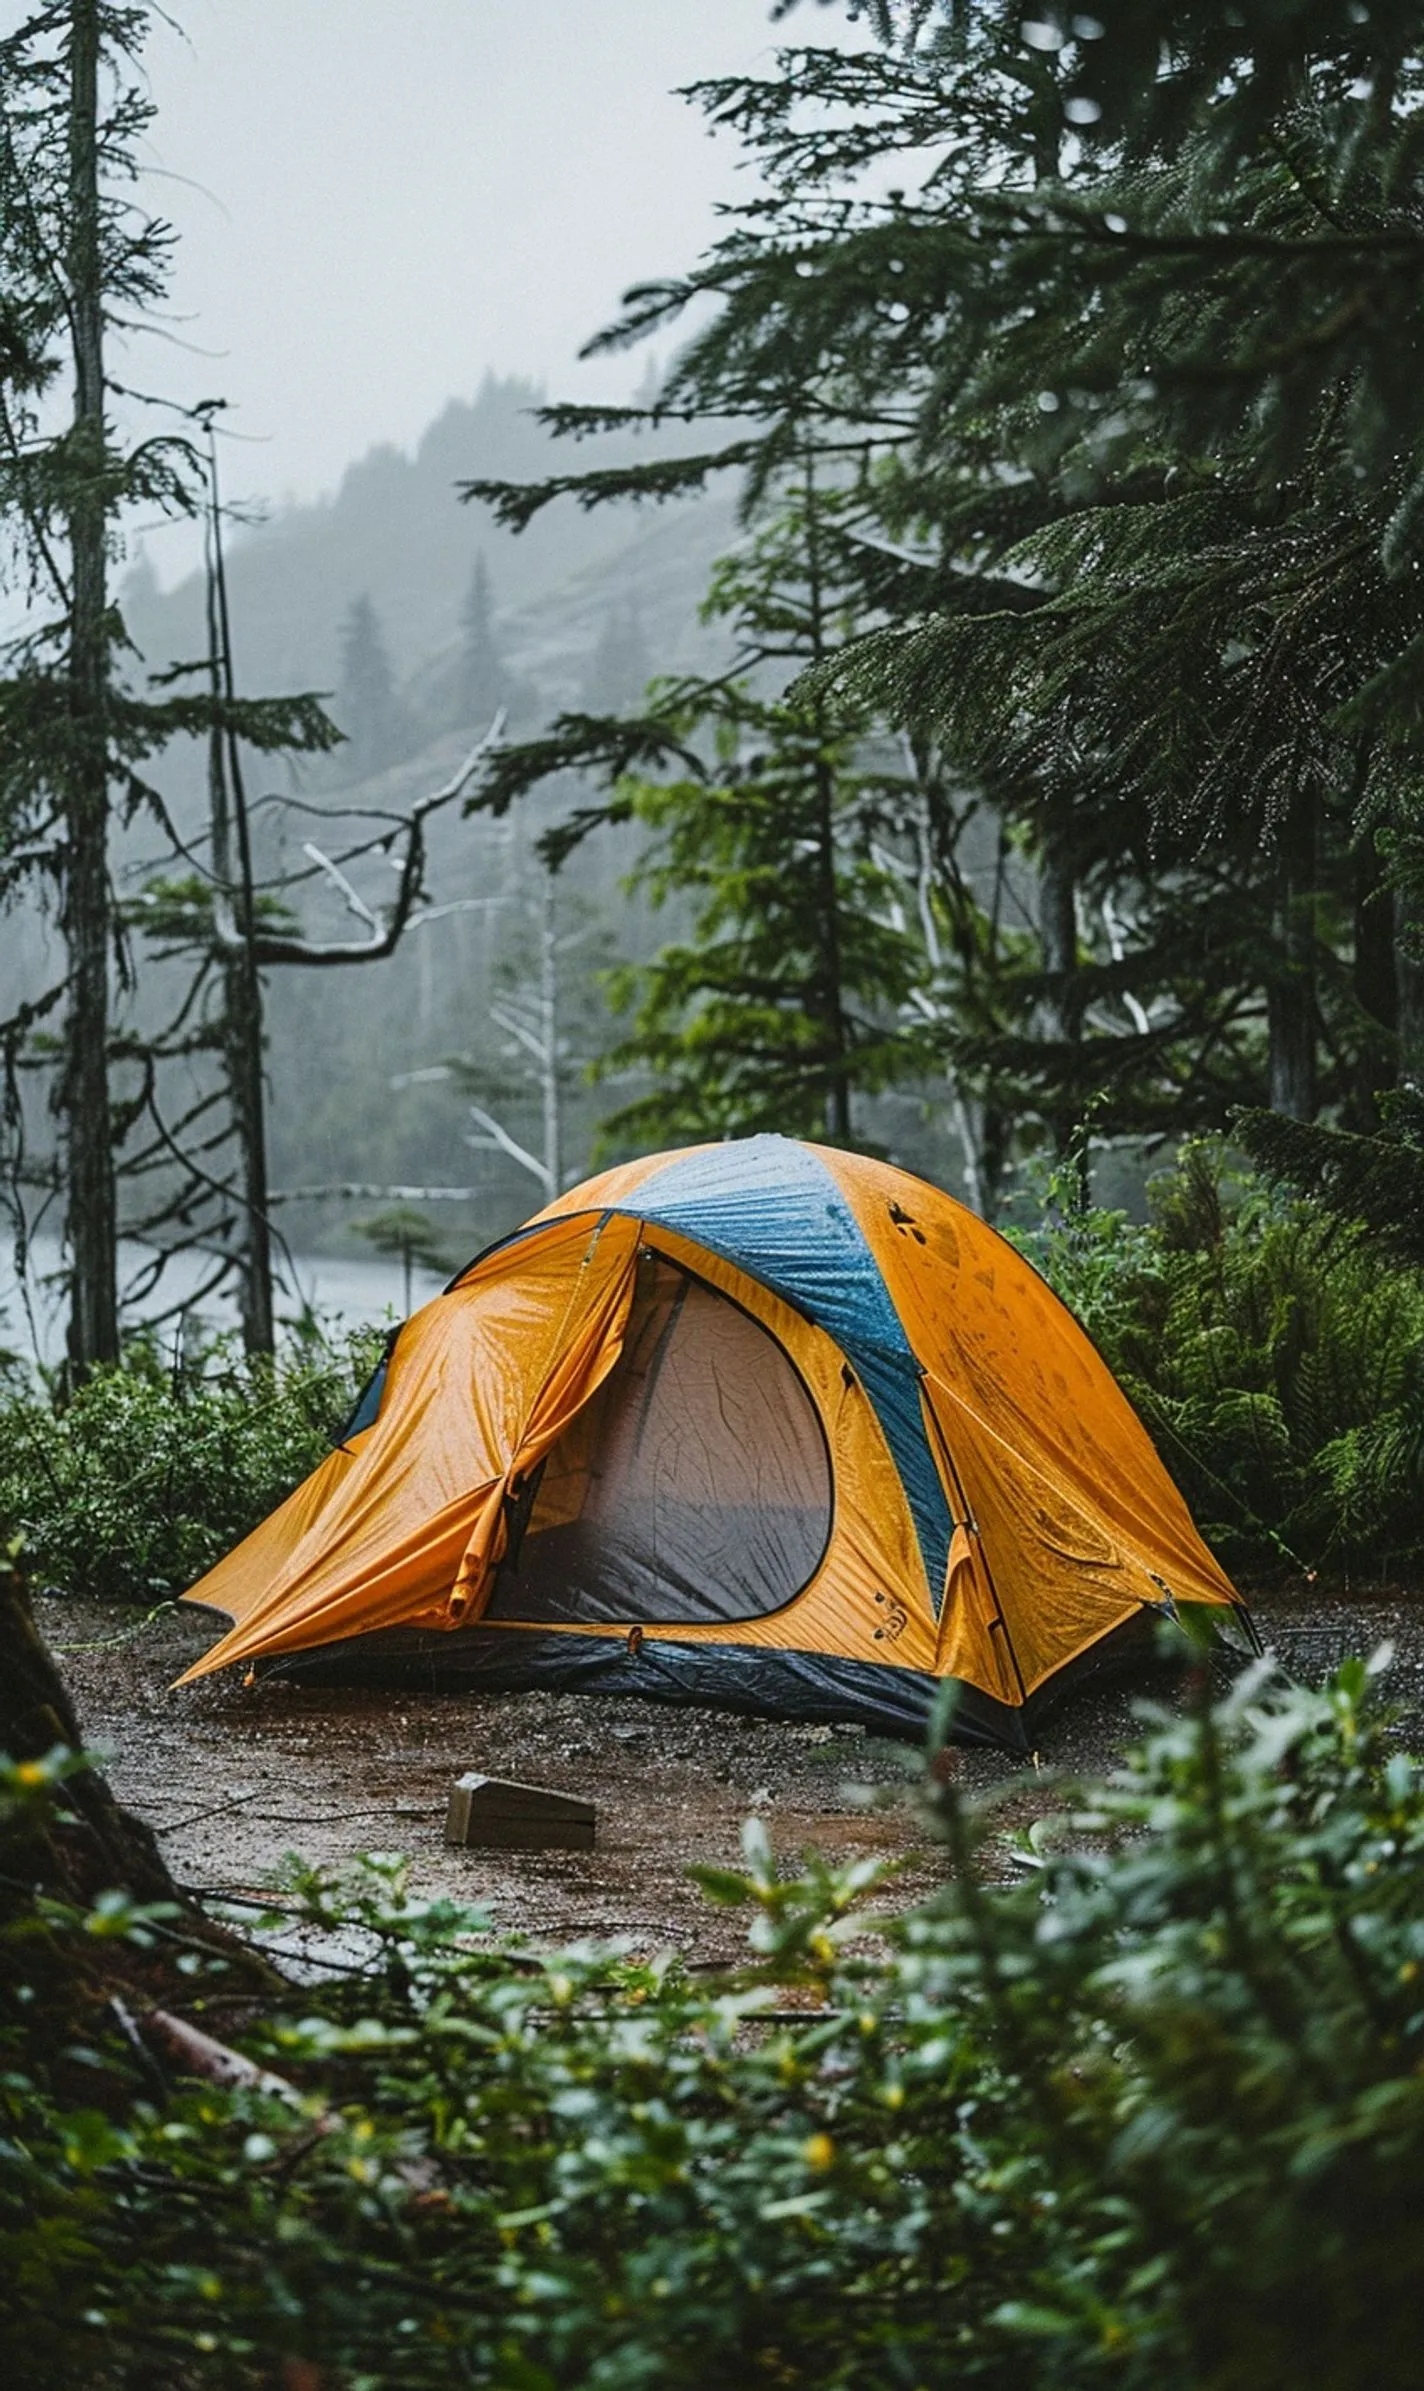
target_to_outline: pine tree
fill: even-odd
[[[1407,457],[1365,498],[1339,436],[1355,393],[1338,357],[1320,384],[1291,384],[1291,482],[1281,482],[1280,408],[1249,417],[1212,371],[1270,318],[1279,266],[1339,249],[1339,208],[1376,234],[1402,196],[1388,184],[1411,154],[1412,72],[1397,75],[1376,133],[1355,111],[1353,147],[1342,152],[1338,59],[1293,85],[1269,124],[1231,88],[1200,88],[1186,134],[1123,158],[1067,141],[1083,44],[950,10],[918,12],[907,39],[850,61],[797,52],[769,79],[708,87],[705,104],[752,142],[776,188],[683,284],[635,295],[621,333],[713,293],[722,308],[680,360],[672,395],[790,394],[820,391],[886,460],[887,528],[911,539],[921,569],[867,581],[891,619],[837,665],[858,698],[933,733],[984,787],[999,786],[1040,861],[1040,1080],[1060,1144],[1093,1075],[1107,1073],[1122,1127],[1148,1126],[1175,1084],[1199,1099],[1221,1054],[1220,966],[1182,987],[1183,941],[1164,904],[1234,876],[1228,980],[1258,1022],[1263,1095],[1299,1114],[1327,1095],[1368,1111],[1389,1056],[1401,982],[1380,880],[1381,842],[1414,837],[1415,774],[1400,749],[1403,688],[1422,620],[1415,586],[1388,571],[1389,514],[1408,498]],[[952,141],[912,200],[851,197],[853,179],[934,149],[936,130]],[[1083,943],[1093,896],[1155,937]],[[1117,1011],[1123,1033],[1112,1055],[1084,1032]],[[1218,389],[1213,449],[1194,446]],[[1217,171],[1225,122],[1234,160],[1228,184]]]
[[[640,716],[562,716],[549,736],[497,757],[482,802],[501,806],[554,772],[580,768],[609,791],[604,806],[583,809],[552,843],[557,857],[601,819],[638,820],[652,839],[630,885],[658,907],[672,899],[691,914],[691,930],[648,965],[614,974],[615,1000],[632,1015],[631,1031],[598,1068],[603,1079],[628,1073],[654,1083],[613,1115],[606,1134],[632,1142],[774,1130],[851,1144],[864,1135],[855,1100],[909,1075],[923,1062],[920,1030],[907,1019],[921,939],[904,918],[893,860],[876,853],[877,836],[893,837],[903,808],[902,771],[873,752],[873,722],[863,709],[791,684],[799,673],[826,663],[843,632],[849,586],[835,532],[856,507],[855,495],[828,484],[812,443],[803,441],[800,457],[763,490],[756,529],[716,570],[705,612],[732,627],[736,658],[730,673],[654,682]]]
[[[357,597],[340,626],[338,684],[334,713],[348,743],[341,760],[355,777],[365,777],[387,769],[408,753],[413,732],[396,687],[395,677],[380,620],[368,594]]]
[[[612,715],[636,706],[654,671],[638,608],[625,602],[617,602],[605,613],[587,673],[584,702],[590,712]]]
[[[1260,1169],[1276,1180],[1300,1191],[1339,1219],[1363,1224],[1398,1261],[1424,1269],[1424,1092],[1408,1082],[1386,1100],[1384,1121],[1371,1133],[1357,1133],[1296,1122],[1268,1112],[1240,1112],[1233,1121],[1233,1134]]]
[[[477,554],[460,616],[461,636],[457,662],[454,718],[458,728],[483,726],[510,701],[511,681],[496,632],[491,578],[483,552]]]
[[[1328,4],[1173,12],[1170,74],[1157,79],[1156,31],[1143,47],[1121,7],[1100,21],[1063,12],[973,11],[945,5],[873,9],[878,49],[785,52],[772,72],[704,87],[711,120],[740,134],[760,169],[760,192],[691,273],[632,293],[609,347],[702,311],[646,419],[718,429],[720,442],[648,469],[562,475],[522,492],[483,487],[513,525],[564,493],[584,504],[697,489],[727,466],[747,471],[752,505],[809,423],[858,477],[859,637],[820,672],[819,685],[939,746],[951,771],[998,813],[1019,859],[1010,892],[1032,917],[1037,963],[993,1020],[941,1024],[950,1052],[1030,1135],[1037,1121],[1064,1151],[1089,1099],[1110,1132],[1158,1137],[1222,1121],[1233,1104],[1270,1101],[1296,1115],[1335,1105],[1367,1125],[1416,1015],[1412,859],[1421,837],[1415,696],[1424,620],[1409,561],[1417,444],[1395,437],[1412,404],[1413,346],[1376,336],[1416,305],[1399,280],[1417,247],[1420,73],[1388,7],[1377,27]],[[639,412],[554,408],[550,428],[573,435]],[[1094,142],[1097,106],[1126,138]]]
[[[1192,149],[1196,213],[1188,235],[1162,239],[1127,215],[1121,257],[1093,223],[1060,215],[1043,228],[1060,248],[1076,245],[1079,283],[1113,285],[1124,270],[1158,295],[1151,349],[1153,381],[1190,414],[1201,445],[1247,425],[1283,474],[1307,451],[1321,398],[1334,391],[1334,445],[1365,487],[1396,484],[1396,502],[1385,513],[1384,552],[1398,563],[1424,539],[1424,482],[1416,471],[1398,488],[1397,467],[1424,439],[1424,391],[1414,367],[1424,329],[1415,257],[1424,138],[1419,121],[1420,21],[1410,0],[1242,0],[1226,9],[1209,0],[1108,0],[1090,18],[1057,0],[1025,16],[1007,4],[997,13],[1003,38],[1054,62],[1064,121],[1077,144],[1126,159],[1144,184],[1157,164]],[[1303,168],[1319,209],[1319,222],[1244,225],[1238,207],[1240,177],[1266,165],[1286,178]],[[1177,302],[1184,289],[1230,282],[1240,298],[1224,320],[1206,324]],[[951,21],[955,0],[935,0],[931,14]],[[1114,401],[1100,384],[1094,402],[1107,414]]]
[[[201,464],[187,435],[141,426],[126,439],[113,414],[104,352],[110,329],[150,314],[167,285],[169,230],[131,203],[139,143],[154,112],[138,81],[148,11],[99,0],[50,0],[0,45],[0,311],[5,403],[0,409],[0,522],[10,575],[29,601],[29,625],[6,646],[0,692],[0,903],[25,890],[55,891],[66,957],[62,978],[26,999],[1,1027],[8,1093],[1,1125],[22,1223],[25,1119],[18,1074],[47,1066],[53,1025],[58,1022],[59,1165],[72,1267],[69,1361],[74,1376],[118,1355],[116,1152],[141,1108],[150,1047],[116,1017],[114,958],[120,931],[110,881],[110,816],[146,814],[169,833],[166,811],[143,767],[176,734],[205,733],[226,707],[207,694],[177,694],[170,674],[145,695],[132,688],[136,666],[108,585],[110,559],[129,509],[189,512],[200,502]],[[299,697],[242,711],[245,732],[260,748],[323,746],[328,731],[314,700]],[[116,1099],[112,1074],[117,1059],[138,1073],[141,1090]],[[69,420],[55,429],[57,388],[71,380]]]

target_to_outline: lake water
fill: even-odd
[[[397,1322],[405,1311],[403,1271],[396,1260],[304,1255],[293,1257],[294,1286],[278,1289],[278,1318],[291,1321],[308,1308],[330,1327]],[[63,1357],[67,1308],[58,1240],[41,1236],[31,1246],[24,1289],[17,1284],[9,1237],[0,1242],[0,1348],[51,1364]],[[190,1300],[210,1273],[210,1259],[198,1253],[174,1258],[155,1292],[125,1308],[126,1323],[171,1313],[173,1305]],[[238,1314],[231,1294],[205,1296],[196,1315],[213,1328],[235,1328]],[[126,1241],[120,1248],[120,1285],[130,1284],[149,1258],[148,1249]],[[412,1309],[438,1292],[443,1280],[419,1269],[412,1274]],[[178,1320],[166,1322],[166,1334],[181,1334]]]

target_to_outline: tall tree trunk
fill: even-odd
[[[1038,928],[1044,991],[1040,1015],[1043,1036],[1061,1051],[1049,1113],[1053,1144],[1061,1157],[1072,1150],[1082,1099],[1074,1050],[1081,1036],[1081,1007],[1076,985],[1077,957],[1077,874],[1071,798],[1055,797],[1045,807],[1042,830],[1038,896]]]
[[[852,1134],[849,1042],[844,1007],[838,883],[835,846],[835,792],[833,771],[823,752],[818,754],[815,765],[816,818],[816,864],[821,921],[821,963],[822,1011],[827,1047],[825,1123],[827,1138],[835,1145],[850,1145]]]
[[[264,1082],[265,1026],[263,988],[255,950],[255,898],[249,822],[237,741],[214,723],[209,754],[210,827],[213,871],[223,912],[224,1055],[238,1162],[242,1222],[239,1267],[239,1306],[244,1348],[249,1355],[270,1355],[276,1350]],[[222,545],[215,442],[210,445],[211,551],[208,587],[210,680],[214,698],[234,699],[235,679]]]
[[[1365,1133],[1378,1128],[1380,1117],[1378,1094],[1393,1085],[1398,1075],[1399,992],[1395,932],[1395,905],[1373,832],[1368,832],[1353,850],[1354,888],[1353,991],[1359,1015],[1357,1052],[1353,1062],[1349,1125]]]
[[[824,1115],[827,1140],[847,1147],[852,1140],[850,1038],[844,1003],[844,980],[836,848],[836,789],[834,772],[826,752],[822,706],[817,701],[812,716],[816,737],[816,753],[813,767],[815,860],[821,931],[817,1002],[826,1042]],[[826,652],[826,616],[814,450],[808,447],[804,457],[804,493],[806,510],[807,609],[811,662],[821,664]]]
[[[100,41],[98,0],[72,0],[70,31],[69,236],[67,260],[75,373],[68,518],[72,586],[69,659],[73,743],[65,793],[67,851],[63,919],[70,966],[61,1096],[68,1183],[68,1227],[73,1273],[68,1352],[74,1377],[118,1356],[116,1205],[108,1068],[111,907],[108,873],[106,530],[102,283],[98,171],[98,70]]]
[[[275,1346],[265,1132],[265,1090],[263,1076],[264,1024],[261,983],[242,927],[246,911],[240,903],[241,866],[232,914],[241,944],[223,956],[223,1052],[238,1162],[241,1221],[239,1261],[239,1308],[244,1348],[248,1354],[271,1355]],[[213,745],[219,752],[210,779],[213,862],[216,877],[232,890],[233,842],[221,753],[222,733],[214,733]]]
[[[1318,1106],[1316,1067],[1317,1009],[1315,979],[1316,801],[1313,791],[1299,791],[1281,831],[1276,856],[1276,890],[1273,925],[1275,952],[1268,993],[1268,1098],[1271,1110],[1302,1120],[1313,1120]]]
[[[1424,1089],[1424,890],[1409,882],[1394,890],[1395,963],[1399,1076]]]
[[[562,1091],[560,1069],[558,1003],[558,951],[553,874],[546,871],[542,898],[540,1006],[540,1039],[542,1052],[543,1155],[550,1201],[555,1200],[563,1189],[562,1118]]]

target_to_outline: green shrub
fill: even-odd
[[[0,1976],[0,2368],[48,2386],[268,2386],[316,2363],[324,2385],[414,2391],[465,2382],[511,2391],[724,2391],[728,2384],[942,2391],[968,2383],[1032,2391],[1250,2391],[1297,2381],[1316,2391],[1413,2391],[1424,2233],[1424,1779],[1368,1714],[1365,1668],[1352,1663],[1322,1695],[1271,1686],[1258,1670],[1216,1709],[1159,1724],[1119,1777],[1022,1841],[1022,1881],[994,1886],[979,1848],[993,1828],[941,1785],[931,1797],[958,1864],[945,1892],[866,1940],[869,1868],[778,1878],[759,1828],[749,1830],[746,1874],[708,1874],[708,1892],[751,1919],[750,1965],[718,1983],[584,1947],[552,1956],[488,1944],[479,1914],[413,1900],[398,1862],[368,1862],[344,1890],[294,1865],[278,1908],[332,1938],[284,2014],[248,2027],[247,2050],[296,2089],[160,2086],[111,2018],[63,2016],[67,1946],[182,1935],[160,1912],[12,1913]],[[0,1776],[0,1806],[44,1798],[35,1768]],[[185,1953],[198,2005],[223,1991],[208,1961]]]
[[[1366,1234],[1231,1168],[1220,1147],[1202,1140],[1150,1187],[1151,1219],[1144,1227],[1115,1211],[1075,1211],[1050,1181],[1041,1229],[1014,1235],[1018,1244],[1077,1313],[1138,1408],[1209,1541],[1232,1567],[1389,1570],[1424,1557],[1424,1275],[1390,1262]]]
[[[128,1344],[122,1366],[96,1372],[66,1405],[12,1377],[0,1398],[0,1552],[18,1541],[33,1581],[87,1596],[148,1605],[180,1593],[266,1516],[325,1455],[374,1359],[380,1340],[364,1332],[334,1351],[308,1342],[273,1363],[248,1361],[231,1339],[219,1340],[180,1369],[164,1364],[152,1343],[140,1338]]]

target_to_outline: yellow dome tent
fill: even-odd
[[[589,1180],[484,1254],[400,1329],[338,1447],[296,1493],[186,1596],[230,1616],[232,1628],[187,1674],[364,1639],[353,1658],[498,1687],[561,1684],[918,1732],[944,1679],[956,1681],[955,1732],[1025,1748],[1047,1689],[1119,1631],[1183,1602],[1242,1612],[1121,1390],[1072,1316],[1014,1249],[962,1205],[895,1168],[833,1149],[765,1136],[643,1159]]]

